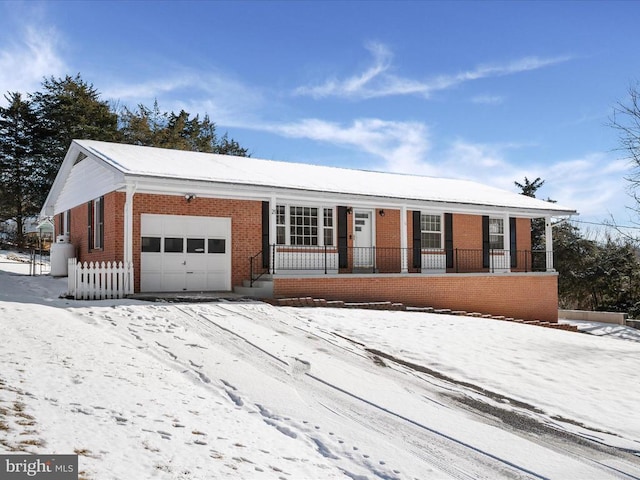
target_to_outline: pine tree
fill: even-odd
[[[85,82],[78,73],[75,77],[67,76],[63,78],[48,78],[43,81],[43,90],[31,95],[34,107],[38,117],[39,126],[44,135],[41,142],[42,149],[45,153],[41,167],[44,177],[45,183],[50,187],[73,139],[85,139],[111,141],[119,141],[121,136],[118,130],[118,120],[117,115],[110,107],[108,102],[101,100],[99,92],[90,84]]]
[[[545,220],[541,218],[536,218],[531,220],[531,247],[533,252],[542,252],[533,255],[533,266],[534,270],[544,270],[546,267],[546,256],[543,252],[547,251],[546,245]],[[532,181],[525,177],[523,184],[515,180],[514,185],[521,189],[521,194],[529,197],[536,198],[536,191],[543,186],[545,181],[538,177]]]
[[[40,154],[37,121],[37,117],[31,102],[22,98],[20,93],[15,92],[4,95],[9,105],[0,109],[0,219],[6,220],[11,219],[16,222],[16,240],[19,247],[24,246],[23,226],[25,218],[35,215],[40,209],[42,202],[48,191],[47,187],[43,184],[42,172],[40,168]]]
[[[240,156],[248,156],[248,150],[241,147],[237,141],[230,139],[226,133],[222,138],[218,138],[215,125],[206,114],[201,120],[199,114],[194,117],[184,110],[177,113],[173,112],[161,112],[156,101],[151,109],[141,104],[133,111],[125,107],[120,115],[120,131],[124,142],[137,145],[222,154]]]

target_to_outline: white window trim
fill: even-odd
[[[70,235],[70,219],[71,211],[67,210],[62,214],[63,218],[63,226],[61,234],[64,235]]]
[[[427,247],[423,245],[421,250],[430,251],[440,251],[444,249],[444,215],[441,213],[420,212],[421,234],[424,233],[440,233],[440,248]],[[422,216],[438,216],[440,219],[440,232],[434,231],[422,230]]]
[[[104,229],[104,218],[100,218],[101,214],[101,209],[103,212],[102,204],[104,201],[104,197],[98,197],[93,200],[93,249],[98,250],[103,249]],[[100,223],[101,227],[99,229]]]
[[[489,217],[489,241],[490,249],[497,250],[506,250],[505,245],[506,230],[505,227],[505,219],[502,217]],[[502,233],[491,233],[491,225],[492,221],[498,221],[502,222]],[[493,236],[502,236],[502,246],[498,248],[492,246],[491,238]]]
[[[281,246],[302,247],[308,247],[304,245],[293,245],[291,242],[291,207],[312,208],[316,208],[318,213],[317,220],[317,245],[311,245],[309,246],[320,247],[325,246],[324,239],[325,226],[324,225],[324,217],[325,209],[332,211],[333,226],[331,227],[332,231],[332,243],[329,247],[336,247],[337,243],[337,220],[336,207],[324,204],[286,203],[277,203],[275,211],[276,223],[275,241],[277,245]],[[285,244],[277,244],[277,229],[284,226],[285,232]],[[277,223],[277,213],[278,207],[285,207],[284,216],[285,224]]]

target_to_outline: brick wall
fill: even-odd
[[[376,265],[379,272],[384,273],[399,272],[401,267],[401,253],[398,249],[400,246],[400,210],[384,210],[384,216],[380,215],[381,209],[375,210],[376,230]]]
[[[330,300],[342,300],[352,302],[384,301],[399,302],[412,306],[427,306],[507,316],[527,320],[537,320],[557,322],[558,301],[557,292],[557,274],[485,275],[481,274],[469,275],[459,275],[451,274],[435,276],[416,275],[372,275],[312,277],[283,277],[274,279],[274,295],[279,298],[308,296]]]
[[[184,196],[166,195],[134,194],[134,201],[133,256],[135,281],[135,290],[139,292],[140,284],[140,218],[141,213],[172,215],[204,216],[232,218],[232,239],[231,254],[232,286],[241,285],[243,279],[249,279],[249,258],[262,250],[261,238],[262,230],[262,205],[260,201],[254,201],[219,199],[197,197],[190,202],[186,202]]]
[[[512,271],[523,271],[531,269],[532,261],[532,257],[530,253],[525,253],[531,251],[531,220],[524,218],[516,218],[516,244],[518,252],[518,262],[517,267],[512,269]]]
[[[70,243],[74,245],[78,261],[85,262],[123,261],[124,231],[124,212],[125,194],[121,192],[112,192],[104,196],[104,240],[102,248],[88,251],[88,204],[84,203],[71,209],[70,222]],[[58,233],[61,214],[55,216],[54,224],[56,229],[56,236]]]
[[[456,214],[452,215],[453,235],[454,248],[461,249],[482,250],[483,246],[482,229],[482,216],[478,215]]]

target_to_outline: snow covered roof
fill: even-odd
[[[485,185],[473,181],[361,170],[325,166],[175,150],[87,140],[73,140],[87,154],[101,160],[127,177],[149,177],[210,182],[221,184],[253,186],[385,198],[389,199],[487,206],[538,211],[544,215],[565,216],[577,213],[574,209]]]

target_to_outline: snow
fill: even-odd
[[[130,176],[153,177],[220,182],[227,184],[272,187],[300,190],[381,197],[385,198],[526,209],[536,210],[554,215],[570,215],[576,213],[574,209],[470,181],[340,168],[315,165],[165,149],[87,140],[73,140],[76,144],[114,168]]]
[[[257,302],[156,303],[128,300],[83,302],[59,298],[67,279],[27,275],[29,267],[0,252],[0,453],[22,450],[33,453],[79,453],[83,479],[361,479],[540,478],[578,479],[640,478],[640,386],[637,373],[640,343],[627,329],[597,336],[490,320],[412,312],[276,307]]]

